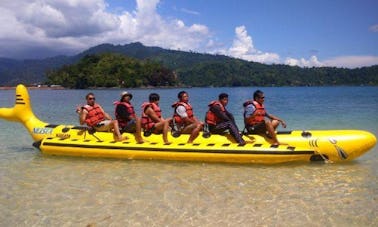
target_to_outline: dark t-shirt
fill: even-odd
[[[225,112],[222,111],[219,105],[213,105],[210,107],[210,111],[212,111],[217,117],[223,121],[223,122],[228,121],[234,122],[234,118],[233,115],[226,110],[225,111]]]
[[[117,115],[121,118],[128,121],[131,120],[130,115],[130,114],[127,110],[126,106],[122,105],[117,105],[116,110]]]

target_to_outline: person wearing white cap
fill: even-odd
[[[144,143],[143,139],[141,135],[141,119],[136,116],[133,105],[130,102],[133,96],[132,94],[126,91],[121,93],[121,97],[119,101],[114,102],[115,108],[115,115],[119,125],[121,133],[122,132],[134,133],[137,143]]]

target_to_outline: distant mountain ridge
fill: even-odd
[[[192,53],[188,52],[169,50],[158,47],[145,47],[141,42],[132,43],[123,45],[101,44],[90,48],[74,56],[58,56],[42,59],[32,59],[18,60],[6,58],[0,58],[0,86],[15,85],[19,83],[31,84],[36,83],[43,83],[46,79],[46,71],[59,68],[61,66],[75,63],[86,55],[96,54],[109,52],[114,53],[118,53],[142,60],[145,59],[155,59],[167,65],[167,67],[177,67],[178,65],[174,63],[174,60],[166,59],[170,55],[179,53],[190,56],[191,60],[184,64],[185,65],[195,62],[201,62],[201,54]],[[182,63],[179,67],[183,67]],[[224,56],[223,56],[223,58],[229,58]],[[212,56],[211,54],[206,56]]]
[[[254,62],[250,62],[221,55],[216,55],[165,49],[158,47],[147,47],[141,43],[137,42],[123,45],[103,44],[92,47],[74,56],[58,56],[49,58],[30,60],[17,60],[5,58],[0,58],[0,86],[11,86],[20,83],[28,84],[39,83],[44,83],[46,80],[46,72],[50,70],[57,69],[65,65],[70,65],[76,63],[84,56],[105,53],[117,53],[141,60],[150,60],[160,63],[174,71],[179,75],[181,84],[192,86],[250,86],[254,85],[263,86],[281,86],[344,85],[378,85],[378,65],[356,69],[350,69],[329,67],[313,68],[302,68],[294,66],[282,65],[267,65]]]
[[[77,61],[77,58],[74,57],[60,56],[53,57],[44,59],[35,59],[17,60],[5,58],[0,58],[0,86],[8,86],[15,85],[19,83],[30,84],[36,83],[40,83],[44,82],[46,77],[45,73],[49,70],[61,67],[63,65],[67,64],[71,64]]]

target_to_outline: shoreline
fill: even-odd
[[[59,90],[68,89],[63,87],[58,85],[59,86],[26,86],[28,90]],[[0,86],[0,90],[15,90],[16,88],[16,86]]]
[[[91,87],[85,88],[83,89],[92,90],[101,90],[105,89],[109,90],[116,89],[152,89],[161,88],[166,89],[183,88],[193,88],[190,86],[159,86],[155,87],[149,86],[151,87],[144,86],[142,87],[137,87],[133,88],[129,87],[128,88],[118,87]],[[74,89],[75,91],[75,88],[69,88],[58,85],[54,85],[46,86],[48,85],[39,86],[29,85],[31,86],[25,85],[28,90],[70,90]],[[15,90],[16,88],[16,86],[0,86],[0,90]]]

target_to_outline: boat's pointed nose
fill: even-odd
[[[375,146],[377,141],[375,135],[367,131],[358,131],[358,133],[354,141],[355,142],[351,141],[355,144],[351,144],[350,146],[355,146],[356,148],[356,149],[352,154],[352,156],[357,157],[367,152]]]
[[[369,132],[365,132],[367,139],[366,138],[368,149],[369,149],[373,148],[376,144],[377,140],[374,134],[373,134]]]

